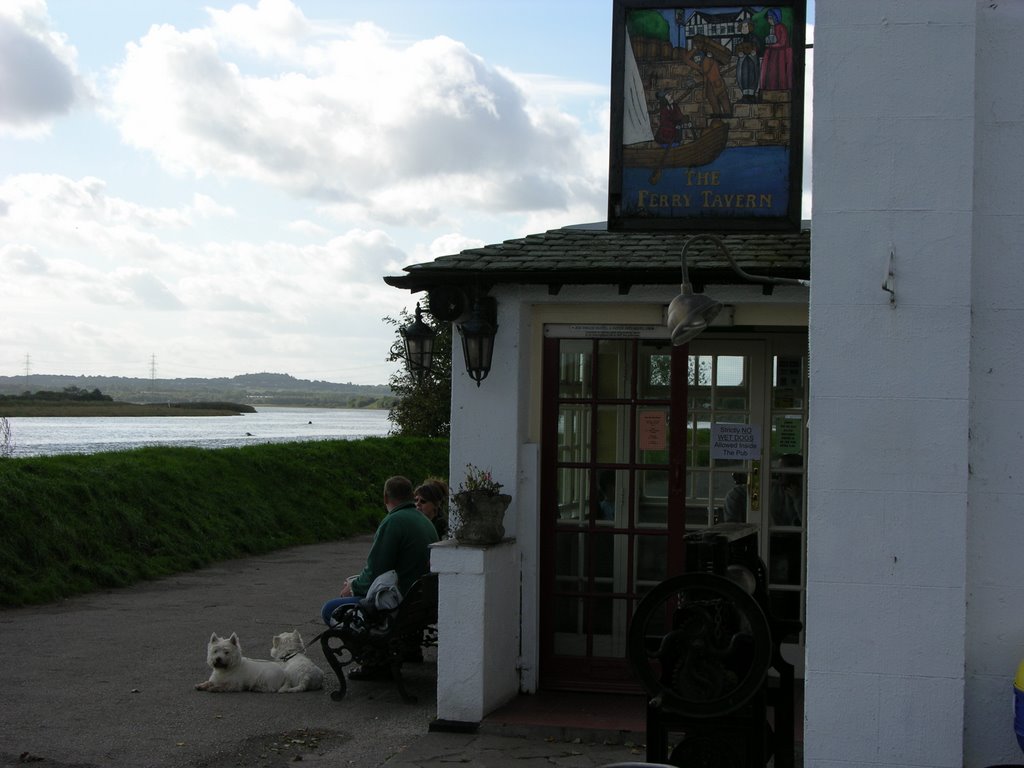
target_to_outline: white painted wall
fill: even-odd
[[[1010,680],[1024,649],[1023,570],[1014,562],[1024,531],[1017,508],[1022,500],[1019,464],[1022,457],[1020,302],[1015,280],[1024,226],[1020,210],[1022,113],[1017,62],[1024,25],[1024,4],[962,0],[818,0],[816,7],[814,98],[814,181],[810,339],[811,351],[805,765],[977,766],[1021,760],[1012,734]],[[880,288],[890,252],[895,256],[896,306]]]

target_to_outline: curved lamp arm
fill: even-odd
[[[736,262],[722,240],[718,236],[710,234],[699,234],[690,238],[684,246],[682,252],[684,275],[684,282],[686,278],[685,271],[686,267],[685,258],[686,251],[695,242],[701,239],[706,239],[713,243],[728,261],[735,272],[746,280],[751,282],[775,285],[779,284],[798,285],[804,287],[810,287],[810,281],[796,278],[771,277],[751,274],[742,269]]]
[[[722,304],[704,295],[694,294],[688,275],[686,256],[689,249],[694,243],[704,239],[710,241],[729,262],[735,272],[748,281],[758,283],[799,285],[805,287],[811,286],[809,280],[751,275],[738,266],[722,240],[715,235],[705,233],[691,236],[684,245],[680,254],[682,278],[679,294],[668,307],[667,323],[673,345],[678,346],[684,344],[705,330],[722,308]]]

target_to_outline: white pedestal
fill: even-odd
[[[431,547],[431,571],[439,574],[439,619],[437,709],[438,720],[456,723],[478,723],[489,713],[517,695],[519,688],[520,581],[518,548],[514,539],[507,539],[498,544],[486,547],[461,545],[450,539]]]

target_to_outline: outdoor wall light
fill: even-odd
[[[722,240],[717,236],[709,234],[700,234],[692,236],[681,249],[681,261],[682,277],[681,292],[668,307],[667,324],[673,345],[681,346],[705,330],[722,309],[722,304],[705,296],[694,294],[688,278],[686,254],[691,245],[702,239],[710,241],[728,261],[735,272],[747,281],[772,285],[785,284],[809,287],[811,281],[802,279],[761,276],[748,273],[738,266]]]
[[[475,299],[468,317],[466,321],[458,324],[467,372],[479,387],[482,380],[488,375],[491,365],[495,338],[498,327],[496,321],[496,301],[492,297],[482,296]]]
[[[419,303],[416,304],[414,321],[399,330],[404,341],[406,362],[409,372],[415,376],[418,383],[422,383],[423,379],[431,370],[435,337],[435,333],[431,327],[422,321],[422,315]]]
[[[681,346],[704,331],[722,308],[722,304],[703,295],[695,294],[689,281],[686,254],[691,245],[702,238],[710,239],[724,252],[725,247],[718,238],[712,235],[697,235],[689,239],[683,247],[680,254],[682,278],[679,295],[673,299],[668,308],[667,325],[671,335],[671,341],[674,346]]]

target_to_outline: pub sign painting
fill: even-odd
[[[611,99],[611,144],[608,223],[612,229],[710,231],[744,230],[796,231],[800,229],[803,116],[805,0],[763,5],[732,5],[705,0],[676,7],[649,0],[614,0]]]

